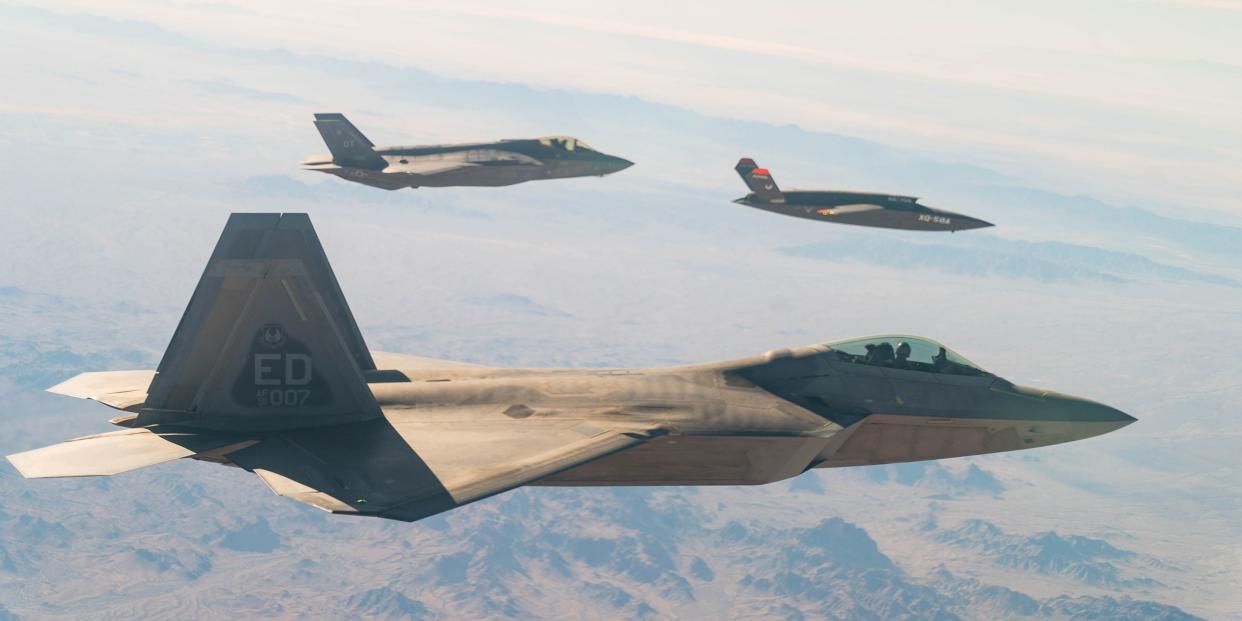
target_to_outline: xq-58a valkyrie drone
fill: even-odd
[[[241,467],[257,475],[276,493],[332,512],[413,521],[524,485],[680,485],[761,484],[793,477],[810,469],[923,460],[1039,447],[1090,437],[1121,428],[1135,419],[1111,407],[1067,395],[1013,385],[929,339],[886,336],[778,350],[738,360],[660,369],[505,369],[369,351],[306,214],[251,214],[230,217],[157,371],[85,372],[49,390],[65,395],[93,399],[125,412],[111,421],[124,429],[8,456],[24,477],[111,475],[184,457]]]

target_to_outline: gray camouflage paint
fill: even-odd
[[[332,155],[309,157],[300,164],[305,169],[335,175],[343,179],[388,190],[423,187],[474,186],[505,186],[535,180],[607,175],[628,168],[633,162],[597,151],[573,137],[561,136],[467,144],[375,147],[344,115],[336,113],[316,113],[315,124]]]
[[[815,345],[732,361],[659,369],[506,369],[368,351],[307,216],[303,214],[234,214],[229,220],[157,372],[85,373],[49,390],[63,394],[95,399],[127,412],[112,421],[126,429],[8,456],[26,477],[109,475],[182,457],[242,467],[258,475],[274,492],[332,512],[412,521],[523,485],[682,485],[761,484],[794,477],[808,469],[934,459],[1038,447],[1090,437],[1120,428],[1135,420],[1111,407],[1078,398],[1014,385],[970,364],[934,342],[907,336],[880,337],[859,341]],[[896,345],[897,357],[873,355]],[[902,356],[903,344],[922,354]]]

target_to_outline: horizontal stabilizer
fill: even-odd
[[[85,372],[47,389],[48,392],[84,399],[91,399],[120,410],[129,410],[139,407],[145,402],[149,385],[156,372],[152,370],[136,370],[130,371]]]
[[[144,428],[126,430],[84,437],[53,445],[7,456],[7,458],[25,478],[107,476],[236,445],[240,447],[251,441],[229,434],[161,433]]]

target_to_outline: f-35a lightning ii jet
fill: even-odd
[[[347,180],[388,190],[404,188],[463,186],[506,186],[533,180],[606,175],[628,168],[633,162],[594,150],[584,142],[568,136],[557,136],[532,139],[502,140],[498,142],[445,145],[375,147],[344,115],[337,113],[318,113],[314,122],[331,152],[331,156],[313,156],[301,162],[302,168],[335,175]]]
[[[753,159],[743,157],[734,168],[752,192],[733,202],[775,213],[814,220],[883,228],[950,232],[994,226],[988,222],[960,214],[921,205],[916,197],[860,192],[808,190],[781,191],[766,168],[759,168]]]
[[[761,484],[793,477],[810,469],[923,460],[1039,447],[1090,437],[1123,427],[1135,420],[1111,407],[1075,397],[1012,384],[931,340],[906,336],[884,336],[772,351],[748,358],[681,367],[648,369],[505,369],[369,351],[306,214],[249,214],[231,216],[157,370],[84,373],[50,389],[54,393],[93,399],[124,412],[111,421],[124,429],[8,456],[24,477],[111,475],[183,457],[244,468],[260,477],[275,493],[336,513],[413,521],[524,485],[718,485]]]

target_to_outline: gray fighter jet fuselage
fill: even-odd
[[[758,167],[751,158],[742,158],[734,168],[753,192],[733,202],[774,213],[820,221],[883,228],[929,231],[955,231],[990,227],[994,224],[972,217],[922,205],[916,197],[878,193],[826,190],[795,190],[783,191],[777,186],[768,169]]]
[[[231,216],[157,370],[83,373],[49,390],[57,393],[96,400],[124,412],[111,422],[126,429],[11,455],[9,459],[25,477],[109,475],[180,458],[237,466],[258,475],[275,493],[336,513],[415,520],[524,485],[674,485],[761,484],[793,477],[809,469],[926,460],[1040,447],[1108,433],[1135,420],[1116,409],[1081,398],[1014,385],[931,340],[908,336],[878,336],[782,350],[723,362],[655,369],[508,369],[369,351],[305,214],[246,214]]]
[[[543,478],[529,484],[568,486],[653,485],[734,485],[763,484],[790,478],[812,468],[856,466],[936,459],[1034,448],[1086,438],[1116,430],[1135,419],[1111,407],[1077,397],[1017,385],[982,370],[937,343],[920,337],[891,335],[774,351],[750,358],[668,369],[558,370],[444,369],[403,372],[411,381],[370,386],[383,408],[428,407],[450,411],[475,410],[479,421],[543,417],[547,420],[582,420],[594,427],[620,430],[645,440],[632,448]],[[867,357],[873,347],[899,352],[905,344],[917,353],[910,359]]]
[[[404,188],[464,186],[505,186],[535,180],[607,175],[628,168],[633,162],[594,150],[587,144],[572,137],[560,136],[466,144],[376,147],[344,115],[336,113],[315,114],[315,123],[332,155],[313,156],[300,163],[304,169],[335,175],[347,180],[388,190]]]

